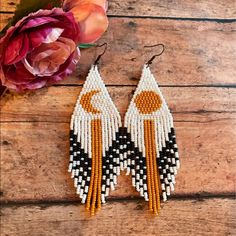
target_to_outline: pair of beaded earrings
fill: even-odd
[[[162,52],[154,56],[144,65],[141,78],[130,104],[124,120],[124,126],[122,126],[120,114],[111,99],[99,73],[97,65],[100,58],[105,52],[100,55],[92,66],[79,96],[71,119],[70,132],[70,157],[69,170],[74,181],[74,185],[80,198],[92,215],[99,209],[109,195],[110,190],[114,190],[120,170],[127,170],[127,175],[131,174],[132,178],[132,184],[144,199],[149,202],[149,208],[153,213],[158,214],[160,210],[160,200],[166,201],[171,191],[174,191],[175,176],[180,165],[173,123],[173,119],[169,109],[154,77],[149,67],[155,57],[161,55],[165,49],[163,44],[153,45],[156,46],[162,46]]]

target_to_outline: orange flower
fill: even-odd
[[[101,36],[106,30],[108,26],[108,20],[106,15],[107,5],[107,1],[105,0],[65,0],[63,6],[64,11],[69,11],[73,13],[75,18],[78,23],[80,27],[80,31],[79,40],[80,43],[90,43],[94,42],[101,37]]]

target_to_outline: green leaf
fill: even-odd
[[[21,0],[19,4],[16,7],[15,13],[13,17],[6,26],[1,32],[1,33],[5,33],[9,27],[16,24],[19,20],[26,16],[30,13],[38,11],[40,9],[46,9],[49,5],[52,7],[61,7],[62,5],[62,0]]]
[[[95,44],[79,44],[78,47],[84,49],[89,48],[97,45]]]

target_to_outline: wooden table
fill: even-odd
[[[107,42],[109,46],[108,51],[101,61],[100,71],[112,97],[123,117],[140,76],[142,65],[154,52],[144,50],[143,46],[163,42],[166,46],[166,52],[153,63],[152,69],[170,106],[174,116],[182,166],[177,178],[176,190],[171,200],[162,205],[160,217],[153,217],[148,212],[146,203],[138,197],[131,184],[130,178],[122,174],[117,189],[112,194],[108,202],[95,217],[89,217],[76,194],[70,177],[67,172],[69,143],[68,136],[70,117],[78,95],[85,80],[87,72],[99,49],[84,50],[76,73],[59,84],[32,92],[20,94],[7,92],[1,100],[1,180],[2,224],[1,235],[33,236],[48,235],[124,235],[236,235],[235,184],[236,164],[236,0],[210,0],[206,1],[182,0],[165,1],[155,0],[135,0],[131,1],[111,0],[108,11],[110,24],[108,31],[99,42]],[[15,9],[16,0],[1,0],[1,28]]]

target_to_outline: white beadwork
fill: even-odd
[[[121,126],[121,119],[118,111],[111,99],[105,86],[100,76],[97,66],[93,65],[91,68],[78,98],[71,118],[70,129],[76,137],[74,141],[72,136],[70,142],[74,142],[71,147],[70,162],[68,170],[71,174],[71,177],[74,178],[74,184],[81,199],[83,204],[86,202],[88,191],[89,193],[89,184],[90,178],[83,168],[85,165],[91,174],[91,168],[83,157],[82,152],[89,157],[92,163],[92,146],[91,135],[92,137],[91,124],[92,120],[98,119],[101,121],[102,131],[102,157],[110,161],[108,169],[102,167],[102,181],[105,180],[105,184],[101,184],[101,199],[102,203],[105,203],[105,196],[109,196],[109,189],[114,189],[117,182],[117,174],[118,176],[121,169],[115,165],[119,164],[119,158],[112,156],[107,156],[110,147],[112,147],[113,143],[116,139],[116,134]],[[80,100],[88,93],[92,91],[97,91],[92,96],[88,102],[92,104],[90,105],[100,113],[93,113],[84,108]],[[115,149],[115,153],[119,153],[119,149]],[[77,147],[79,151],[75,151]],[[105,162],[101,164],[104,166]]]
[[[131,136],[131,140],[145,158],[144,126],[144,120],[151,120],[154,122],[155,132],[155,139],[156,153],[157,163],[161,163],[158,168],[160,174],[162,194],[164,202],[170,194],[170,191],[174,191],[175,177],[176,173],[177,175],[177,170],[180,166],[179,157],[177,150],[177,144],[172,142],[175,138],[173,131],[173,118],[165,100],[152,73],[146,64],[143,69],[141,78],[130,104],[125,116],[124,125],[127,129],[127,131]],[[136,106],[135,102],[135,98],[143,91],[152,91],[159,95],[162,103],[159,109],[149,114],[141,114]],[[142,194],[146,200],[148,199],[147,190],[147,184],[140,181],[140,177],[139,173],[136,168],[130,168],[130,166],[135,166],[135,163],[130,159],[132,155],[128,155],[127,160],[127,175],[131,170],[132,178],[132,185],[136,187],[137,191],[139,191],[141,196]],[[144,174],[142,178],[147,178]],[[173,156],[169,159],[168,155]]]

